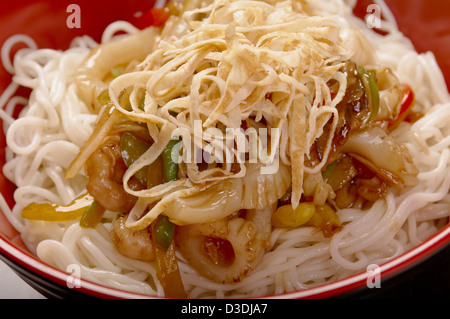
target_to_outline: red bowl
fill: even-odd
[[[125,20],[134,22],[134,13],[150,9],[155,1],[141,0],[129,0],[125,3],[121,2],[112,6],[110,1],[96,1],[78,0],[77,4],[81,7],[81,28],[67,28],[66,23],[69,14],[66,9],[73,1],[10,1],[4,4],[0,13],[0,47],[7,38],[18,33],[27,34],[35,40],[40,48],[66,49],[74,37],[87,34],[99,41],[103,30],[110,23],[116,20]],[[80,287],[72,287],[73,279],[71,275],[54,268],[42,262],[30,253],[21,240],[18,232],[10,225],[0,210],[0,257],[20,276],[33,287],[48,297],[69,297],[92,296],[104,298],[140,298],[145,296],[114,289],[83,280]],[[449,85],[450,83],[450,1],[445,0],[421,1],[395,0],[386,0],[397,19],[400,28],[413,42],[418,52],[433,51]],[[419,268],[431,263],[431,258],[439,257],[449,259],[450,226],[448,225],[421,245],[380,266],[379,275],[381,279],[401,283],[399,276],[403,274],[409,277]],[[362,273],[339,281],[302,291],[278,296],[282,298],[323,298],[349,296],[370,296],[373,291],[368,291],[367,287],[368,273]],[[13,192],[15,186],[0,173],[0,190],[10,207],[14,205]],[[11,80],[9,73],[0,66],[0,92],[3,92]],[[6,144],[4,133],[0,132],[0,165],[4,165],[5,159],[4,149]],[[366,12],[368,0],[359,1],[354,13],[362,17]]]

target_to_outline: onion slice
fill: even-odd
[[[76,176],[82,168],[89,157],[99,146],[102,142],[103,138],[106,136],[117,120],[119,118],[120,114],[110,102],[104,108],[99,117],[93,132],[90,136],[85,142],[80,149],[80,151],[72,162],[69,166],[65,174],[65,178],[72,178]]]

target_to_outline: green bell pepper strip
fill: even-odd
[[[358,75],[361,80],[367,95],[370,113],[370,114],[367,120],[364,124],[367,126],[373,123],[376,119],[378,115],[380,100],[378,87],[374,76],[371,71],[366,71],[363,67],[359,66],[357,70]]]
[[[154,240],[156,245],[165,251],[169,248],[173,240],[175,229],[175,224],[171,222],[167,216],[160,214],[156,221],[156,227],[155,236]],[[179,141],[174,139],[169,141],[162,154],[163,158],[164,174],[164,178],[165,182],[173,181],[178,179],[178,163],[173,160],[172,155],[172,151],[175,146]]]
[[[327,180],[332,174],[336,167],[336,161],[334,161],[328,165],[325,170],[325,171],[322,172],[322,177],[324,181],[328,181]]]
[[[167,216],[160,214],[162,215],[159,215],[156,221],[156,227],[155,238],[154,240],[156,245],[165,251],[169,248],[171,244],[174,237],[175,228],[175,224],[171,222]]]
[[[115,78],[121,75],[122,73],[121,68],[119,67],[115,67],[111,68],[111,74],[113,77],[114,78]]]
[[[126,132],[122,134],[121,141],[121,153],[125,163],[128,168],[132,164],[140,157],[149,149],[151,145],[147,142],[136,137],[130,133]],[[138,171],[134,175],[138,180],[141,183],[145,186],[147,185],[148,166],[144,166]]]
[[[166,182],[173,181],[178,179],[178,163],[172,160],[172,152],[174,147],[178,144],[179,140],[175,139],[172,139],[167,145],[164,150],[162,154],[163,158],[164,172],[164,181]]]
[[[105,208],[99,204],[95,199],[92,204],[88,207],[82,216],[80,220],[80,226],[84,228],[95,228],[101,221],[105,212]]]
[[[99,94],[97,98],[98,102],[102,105],[105,105],[109,103],[110,101],[109,90],[105,89]]]

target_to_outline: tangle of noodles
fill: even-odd
[[[228,127],[240,127],[241,119],[248,118],[253,88],[273,80],[278,70],[268,63],[259,77],[251,78],[245,69],[228,69],[252,85],[252,89],[238,83],[227,83],[217,75],[218,67],[214,62],[226,63],[244,56],[235,54],[239,50],[249,55],[248,63],[259,54],[246,41],[263,32],[258,44],[267,48],[264,55],[274,54],[276,46],[288,45],[283,39],[290,27],[303,29],[301,41],[310,44],[317,56],[306,49],[300,61],[288,53],[274,58],[298,68],[305,68],[301,86],[286,75],[272,89],[281,93],[278,105],[259,105],[252,109],[255,121],[264,117],[271,127],[281,129],[278,146],[282,179],[265,180],[267,187],[275,188],[284,182],[291,184],[293,203],[298,203],[306,189],[307,179],[327,167],[326,156],[314,166],[303,166],[311,145],[323,133],[326,121],[337,117],[336,105],[342,100],[347,82],[340,69],[343,61],[350,58],[362,66],[381,65],[390,69],[400,82],[408,84],[415,94],[414,112],[423,114],[416,122],[402,122],[389,136],[407,150],[417,171],[416,183],[406,183],[402,189],[390,189],[370,206],[357,205],[336,210],[341,228],[331,236],[325,236],[314,227],[270,228],[267,232],[267,249],[251,272],[236,282],[216,282],[202,275],[183,254],[177,253],[179,270],[189,298],[265,296],[304,289],[340,279],[365,270],[371,264],[380,264],[396,257],[425,240],[446,224],[450,215],[450,97],[442,74],[431,52],[419,54],[398,29],[394,19],[382,1],[378,1],[386,18],[380,28],[388,34],[381,36],[352,14],[352,0],[263,2],[223,0],[185,13],[182,26],[195,30],[189,33],[173,26],[170,18],[161,33],[151,28],[146,31],[155,39],[155,43],[148,43],[150,54],[145,53],[130,67],[135,71],[122,74],[105,86],[93,75],[91,82],[99,81],[96,92],[87,87],[81,90],[76,78],[80,67],[98,44],[87,36],[74,39],[70,49],[61,51],[37,48],[32,39],[18,34],[5,42],[1,54],[3,64],[14,79],[0,97],[1,112],[7,141],[6,158],[2,173],[18,187],[14,194],[15,205],[11,211],[3,201],[1,208],[9,222],[18,230],[29,249],[45,262],[65,272],[72,265],[79,265],[84,279],[127,291],[157,296],[165,296],[155,263],[131,258],[118,253],[111,236],[118,213],[107,210],[100,224],[93,228],[80,227],[79,220],[57,221],[30,220],[22,217],[22,211],[30,203],[41,201],[66,206],[86,190],[86,176],[82,164],[74,170],[73,161],[91,136],[101,105],[96,105],[95,97],[105,88],[121,117],[145,123],[153,143],[149,150],[125,172],[123,184],[127,192],[139,198],[130,213],[126,225],[137,231],[145,229],[164,211],[177,225],[213,223],[215,228],[197,230],[209,234],[220,232],[222,219],[239,209],[262,211],[274,201],[254,203],[250,189],[252,166],[240,164],[237,171],[229,165],[202,172],[192,165],[179,166],[187,177],[144,190],[132,189],[128,183],[137,171],[155,161],[177,127],[194,133],[193,119],[202,119],[204,133],[219,122]],[[228,200],[220,195],[228,189],[225,180],[248,196],[247,207],[235,206],[230,213],[205,211],[200,218],[185,207],[196,207],[204,194],[213,193],[206,201]],[[119,21],[110,25],[104,33],[101,44],[113,43],[116,38],[138,37],[143,33],[126,22]],[[245,24],[262,18],[265,10],[272,10],[284,29],[278,30],[262,23],[261,29]],[[315,16],[304,26],[292,10],[296,5]],[[365,40],[373,47],[374,53],[360,56],[351,46],[365,45]],[[130,108],[125,108],[120,101],[123,91],[131,87]],[[18,42],[24,42],[29,48],[19,51],[10,62],[10,50]],[[33,89],[29,99],[13,95],[20,86]],[[229,229],[251,222],[238,217],[227,223]],[[209,16],[211,30],[205,30],[196,16]],[[223,94],[220,99],[207,100],[213,94],[204,87],[214,87]],[[326,83],[334,80],[340,88],[332,97]],[[245,8],[251,4],[260,8],[247,17]],[[146,90],[144,108],[139,108],[139,93]],[[332,139],[328,138],[323,155],[331,154]],[[298,93],[285,101],[281,97],[292,90]],[[16,120],[12,114],[20,105],[24,106]],[[220,56],[222,47],[227,47],[229,56]],[[195,68],[197,77],[186,77]],[[255,217],[250,224],[261,227]],[[333,119],[330,126],[335,131],[337,124]],[[120,51],[115,53],[118,59],[124,55]],[[194,228],[185,228],[187,235]],[[339,44],[342,37],[347,46]],[[224,21],[232,16],[236,21]],[[302,106],[291,110],[290,105]]]

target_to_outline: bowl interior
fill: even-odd
[[[136,13],[147,10],[153,6],[154,0],[128,0],[125,4],[111,5],[110,1],[103,0],[97,1],[78,0],[81,20],[81,28],[67,28],[67,19],[72,12],[68,8],[72,1],[38,1],[26,0],[24,1],[9,1],[3,5],[3,9],[0,13],[0,47],[8,37],[18,33],[28,34],[37,42],[39,48],[66,49],[74,37],[86,34],[99,41],[103,30],[109,23],[118,20],[134,21]],[[401,31],[410,38],[418,52],[433,51],[450,87],[450,32],[450,1],[445,0],[419,1],[397,0],[385,0],[396,17]],[[17,231],[10,225],[0,210],[0,252],[8,258],[17,262],[22,258],[21,267],[28,267],[29,270],[56,282],[64,283],[65,275],[41,263],[29,254]],[[404,268],[424,258],[450,241],[449,226],[418,250],[415,250],[404,258],[384,270],[389,274]],[[311,295],[327,296],[356,288],[356,282],[366,279],[354,277],[353,280],[341,282],[309,293],[305,291],[304,296]],[[0,190],[9,206],[13,207],[14,202],[13,194],[15,186],[0,173]],[[6,89],[11,79],[10,74],[0,65],[0,93]],[[367,14],[367,7],[371,2],[367,0],[360,0],[354,12],[359,16]],[[0,167],[5,163],[5,154],[4,150],[6,143],[3,131],[0,131]],[[101,291],[102,295],[121,295],[116,291],[106,289],[92,284],[89,289]],[[130,296],[125,293],[120,296]]]
[[[450,1],[444,0],[417,1],[401,0],[385,0],[385,3],[388,5],[396,19],[399,28],[412,42],[416,50],[420,53],[429,51],[433,52],[439,65],[443,72],[448,87],[450,87],[450,22],[449,18],[450,12]],[[355,9],[355,13],[360,17],[373,12],[367,8],[373,2],[369,0],[358,0],[358,4]]]

